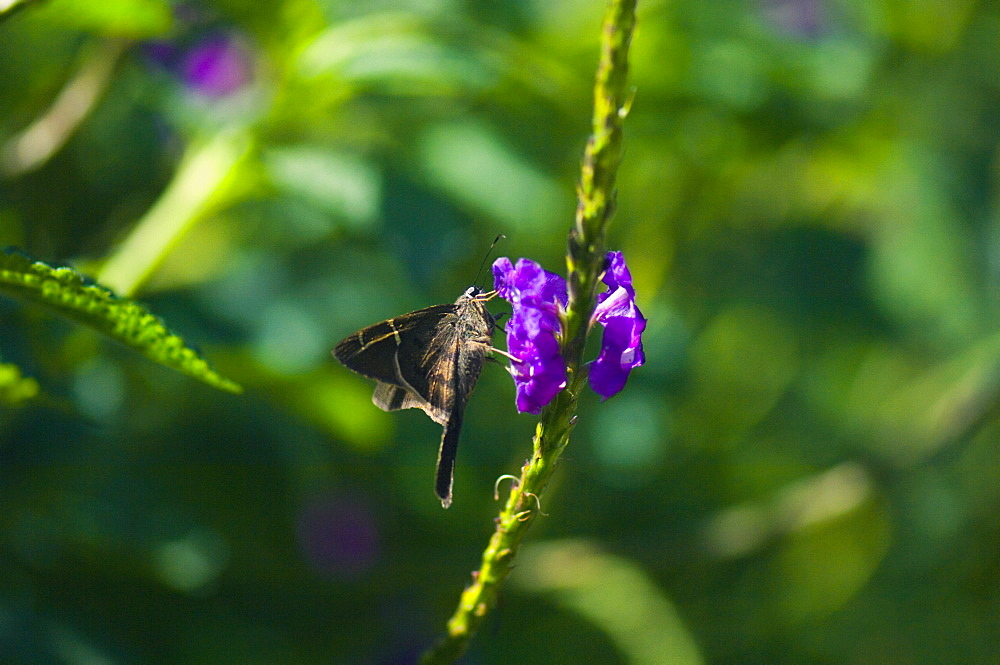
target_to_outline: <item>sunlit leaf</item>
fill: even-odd
[[[634,562],[606,553],[586,541],[556,541],[525,548],[518,560],[518,576],[514,579],[522,589],[552,594],[559,604],[585,617],[606,633],[616,644],[628,663],[635,665],[650,665],[666,663],[677,665],[700,665],[704,660],[692,636],[664,591]]]
[[[87,325],[104,334],[139,351],[153,361],[189,375],[217,388],[236,393],[241,392],[241,386],[213,371],[206,361],[181,338],[166,328],[162,321],[136,302],[115,296],[111,291],[97,284],[88,283],[81,274],[69,267],[53,267],[11,251],[5,251],[0,256],[0,292],[27,301],[43,305],[66,317]]]
[[[161,0],[108,0],[92,3],[69,0],[50,0],[36,4],[37,19],[52,22],[78,29],[123,37],[140,38],[163,34],[170,28],[173,19],[170,4]]]

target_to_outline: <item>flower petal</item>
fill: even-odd
[[[600,354],[590,367],[589,382],[593,390],[606,399],[616,394],[623,388],[632,369],[642,365],[645,360],[641,336],[647,324],[635,302],[635,294],[630,273],[621,252],[608,252],[608,267],[602,280],[608,287],[608,291],[597,296],[598,304],[592,317],[592,323],[596,321],[605,326]]]
[[[622,390],[632,369],[644,364],[645,358],[641,340],[641,334],[645,328],[646,320],[640,317],[636,319],[624,317],[615,317],[606,323],[600,354],[596,360],[591,363],[589,377],[591,388],[605,399],[609,398]]]
[[[566,368],[556,336],[559,321],[543,310],[529,307],[522,307],[517,309],[507,325],[508,339],[508,352],[519,360],[509,367],[517,388],[516,404],[519,412],[539,413],[567,383]]]
[[[500,297],[511,302],[515,295],[515,288],[513,284],[514,274],[514,269],[513,265],[508,257],[500,257],[492,264],[492,270],[494,277],[494,287]]]
[[[556,305],[565,306],[567,299],[567,289],[565,280],[560,276],[545,270],[536,262],[522,258],[513,265],[508,257],[500,257],[493,263],[493,271],[495,279],[495,286],[500,296],[514,305],[524,302],[536,307],[555,310]]]

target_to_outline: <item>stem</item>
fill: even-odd
[[[595,80],[592,132],[585,149],[579,188],[575,224],[569,235],[567,261],[569,296],[566,333],[567,344],[564,355],[571,368],[578,367],[581,360],[590,316],[593,312],[596,287],[604,271],[606,228],[614,212],[616,196],[616,176],[621,154],[622,126],[632,97],[626,86],[628,51],[635,23],[635,0],[610,0],[602,28],[601,55]]]
[[[107,259],[98,276],[100,282],[122,296],[131,297],[141,288],[187,231],[205,215],[212,205],[220,203],[226,183],[231,182],[239,164],[248,155],[251,141],[243,131],[223,131],[207,140],[194,143],[190,146],[173,180],[114,253]]]
[[[473,583],[464,590],[442,640],[422,656],[422,665],[441,665],[453,663],[465,652],[472,637],[496,602],[500,584],[507,575],[523,537],[541,510],[541,498],[574,426],[578,396],[586,381],[586,370],[582,360],[589,320],[594,308],[596,287],[604,270],[606,229],[614,210],[616,173],[620,158],[623,122],[626,114],[629,94],[626,88],[627,55],[635,23],[635,0],[610,0],[603,23],[600,60],[595,81],[593,127],[584,155],[575,223],[569,234],[567,259],[569,299],[565,320],[563,353],[568,369],[568,385],[542,412],[533,441],[533,457],[523,466],[519,480],[512,487],[504,508],[496,519],[496,529],[483,553],[480,569],[472,574]]]
[[[79,70],[62,89],[49,108],[29,126],[6,141],[0,149],[0,172],[7,176],[20,176],[40,168],[68,142],[97,105],[111,83],[113,75],[121,58],[129,44],[120,40],[108,40],[87,48]]]

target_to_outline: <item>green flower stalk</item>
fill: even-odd
[[[523,537],[541,510],[542,496],[573,428],[579,394],[587,382],[587,368],[583,362],[583,351],[597,302],[596,289],[606,269],[605,231],[614,211],[616,173],[620,161],[622,129],[631,94],[626,85],[628,51],[635,24],[635,0],[610,0],[603,20],[600,59],[595,80],[593,127],[584,154],[575,223],[569,234],[567,258],[568,300],[561,316],[560,338],[566,369],[566,386],[542,409],[533,441],[533,456],[522,468],[520,478],[513,483],[504,508],[496,519],[496,528],[483,554],[479,570],[473,573],[472,584],[464,590],[442,640],[424,655],[421,662],[425,665],[441,665],[454,662],[465,652],[472,637],[496,602],[500,584],[509,572]]]

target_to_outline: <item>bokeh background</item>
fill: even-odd
[[[145,304],[247,390],[232,396],[166,369],[38,307],[0,298],[0,355],[41,386],[37,397],[6,393],[0,409],[0,662],[29,664],[208,663],[410,663],[438,636],[492,529],[494,481],[528,457],[534,419],[514,411],[512,382],[500,365],[487,366],[466,414],[452,509],[442,510],[431,489],[439,428],[417,410],[387,415],[370,404],[371,384],[334,363],[328,352],[342,336],[379,319],[456,298],[473,280],[492,237],[505,233],[499,254],[530,257],[560,273],[589,116],[603,0],[415,0],[168,3],[164,0],[38,0],[0,13],[0,241],[53,264],[69,264]],[[498,607],[463,662],[613,664],[1000,663],[1000,421],[1000,233],[997,162],[1000,121],[1000,7],[975,0],[673,0],[640,2],[630,78],[635,88],[609,245],[625,251],[647,319],[646,363],[613,400],[583,399],[577,430]]]

